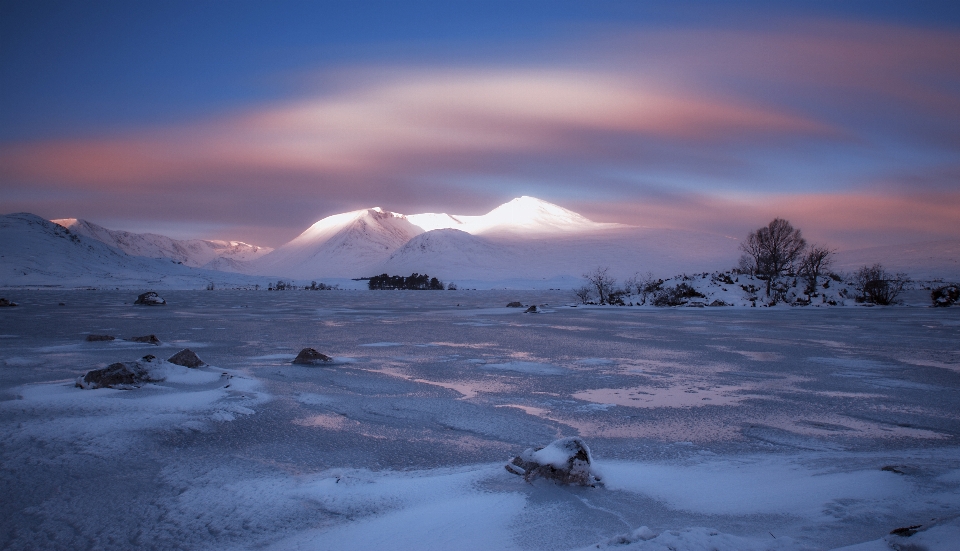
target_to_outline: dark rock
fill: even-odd
[[[299,353],[292,363],[297,364],[311,365],[323,362],[328,362],[332,361],[332,358],[319,352],[312,348],[304,348]]]
[[[523,306],[521,302],[515,301],[507,304],[507,307],[514,308],[522,308]]]
[[[66,304],[62,302],[58,303],[59,306],[66,306]]]
[[[538,448],[529,448],[520,455],[512,459],[505,467],[507,471],[522,477],[528,482],[541,477],[555,480],[564,484],[574,484],[586,486],[594,486],[600,482],[600,478],[592,472],[592,459],[589,448],[580,437],[569,437],[556,440],[547,446]]]
[[[188,349],[183,349],[167,360],[169,362],[178,365],[190,368],[197,368],[206,365],[195,353]]]
[[[165,305],[166,303],[164,299],[159,296],[156,292],[151,291],[139,295],[137,299],[134,304],[143,305]]]
[[[152,335],[133,337],[127,340],[132,342],[145,343],[156,345],[162,344],[155,335],[151,334]]]
[[[0,307],[14,307],[18,306],[18,304],[8,300],[8,299],[4,298],[0,298]]]
[[[535,304],[530,306],[523,312],[526,313],[538,313],[540,312]]]
[[[110,335],[103,335],[87,334],[85,341],[90,342],[111,341],[115,340],[115,337]]]
[[[153,376],[150,372],[148,364],[156,359],[152,356],[145,356],[142,360],[134,362],[119,362],[112,364],[105,368],[91,371],[77,379],[76,386],[85,389],[107,388],[126,389],[134,388],[149,382],[157,382],[164,379]]]
[[[922,526],[923,525],[911,525],[911,526],[896,528],[889,533],[892,535],[896,535],[902,537],[909,537],[917,533]]]

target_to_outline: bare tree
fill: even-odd
[[[593,287],[596,291],[599,297],[600,304],[606,304],[608,295],[615,290],[616,279],[609,275],[609,267],[599,267],[583,275]]]
[[[574,290],[575,295],[579,298],[582,304],[587,304],[591,296],[593,291],[592,287],[588,285],[584,285],[575,289]]]
[[[865,302],[880,305],[896,304],[896,299],[910,280],[905,273],[890,274],[878,263],[871,267],[863,266],[854,274],[854,284],[858,294],[856,298],[857,302]]]
[[[663,283],[663,280],[655,278],[651,272],[648,272],[639,278],[637,284],[637,291],[641,298],[641,304],[646,304],[649,297],[658,291]]]
[[[807,287],[805,292],[808,296],[815,292],[818,278],[832,265],[834,251],[824,245],[814,244],[807,249],[800,263],[800,275],[804,277],[807,281]]]
[[[789,222],[783,219],[776,218],[766,226],[749,233],[746,240],[739,245],[746,257],[741,260],[741,264],[750,268],[752,272],[766,279],[767,296],[770,296],[772,283],[782,275],[795,268],[800,260],[806,247],[806,242],[799,229],[794,229]]]

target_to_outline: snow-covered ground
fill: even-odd
[[[164,291],[167,306],[133,307],[135,293],[119,291],[7,291],[3,295],[21,306],[0,310],[0,547],[14,549],[705,549],[955,549],[960,534],[960,308],[721,308],[575,307],[571,291],[318,292]],[[581,436],[590,446],[604,487],[566,487],[541,478],[529,484],[502,468],[510,457],[563,436]],[[131,391],[74,388],[76,377],[94,368],[151,354],[164,359],[188,347],[211,366],[197,370],[171,370],[168,379]],[[333,362],[312,367],[289,364],[304,346],[332,356]],[[514,300],[543,306],[537,315],[504,306]],[[159,336],[160,346],[119,340],[148,333]],[[85,342],[86,334],[111,334],[117,341]],[[890,531],[920,525],[909,538]]]

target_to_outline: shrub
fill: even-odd
[[[931,297],[934,307],[946,307],[954,305],[960,298],[960,285],[948,285],[934,289],[931,293]]]
[[[857,293],[855,298],[857,302],[881,305],[895,304],[897,298],[906,285],[910,281],[906,274],[900,273],[894,275],[889,273],[880,264],[876,264],[871,267],[861,267],[854,275],[854,283]]]
[[[662,307],[675,306],[679,306],[687,303],[690,298],[707,298],[691,286],[686,283],[681,283],[675,287],[661,290],[655,294],[652,302],[654,306]]]

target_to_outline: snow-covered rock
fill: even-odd
[[[529,448],[520,455],[512,459],[505,467],[507,471],[523,477],[528,482],[541,477],[552,479],[565,484],[592,485],[596,484],[600,479],[593,470],[592,466],[593,462],[589,448],[585,442],[579,437],[567,437],[555,441],[546,446],[537,448]]]
[[[160,305],[165,305],[166,301],[157,293],[153,291],[150,291],[139,295],[134,304],[141,305],[155,306]]]
[[[138,387],[143,384],[150,382],[159,382],[165,379],[164,375],[154,370],[160,360],[151,355],[146,355],[141,360],[130,362],[118,362],[101,369],[92,370],[77,379],[76,386],[83,389],[111,388],[120,389],[129,389]]]
[[[328,362],[332,361],[332,358],[324,354],[323,354],[312,348],[303,348],[291,363],[305,365],[314,365],[320,363]]]
[[[189,349],[183,349],[171,357],[167,361],[170,363],[190,368],[197,368],[206,365],[194,352]]]

